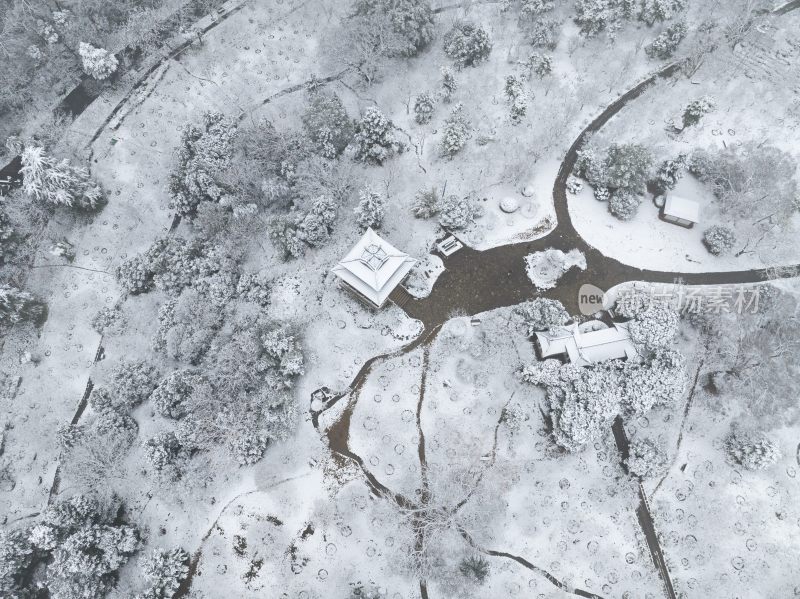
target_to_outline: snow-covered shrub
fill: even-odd
[[[584,178],[594,187],[604,186],[607,179],[607,173],[604,160],[599,156],[596,149],[591,146],[587,146],[579,150],[574,169],[575,176]]]
[[[486,580],[490,571],[489,562],[479,555],[463,558],[459,564],[459,572],[465,577],[478,584],[483,584]]]
[[[0,262],[2,262],[12,255],[18,236],[13,227],[7,214],[0,207]]]
[[[90,324],[94,330],[102,335],[110,331],[113,331],[125,326],[127,321],[124,315],[118,306],[101,308],[93,318]]]
[[[169,185],[170,205],[179,215],[190,216],[194,214],[199,204],[204,201],[219,202],[225,193],[218,181],[219,175],[230,166],[233,155],[237,124],[235,120],[220,113],[208,112],[203,114],[200,126],[189,124],[182,132],[180,145],[177,154],[177,163],[170,176]]]
[[[599,201],[605,202],[609,200],[611,196],[611,193],[607,187],[599,186],[593,189],[593,194],[595,199]]]
[[[559,385],[561,381],[560,376],[560,372],[562,365],[560,361],[555,359],[546,359],[542,361],[537,361],[523,367],[519,372],[520,379],[529,384],[537,386],[553,387]]]
[[[189,575],[189,554],[181,548],[177,548],[169,550],[162,548],[156,548],[142,561],[142,572],[148,584],[147,589],[142,593],[137,595],[135,599],[171,599],[175,594],[183,580]]]
[[[301,238],[298,231],[296,215],[282,215],[274,217],[269,221],[268,234],[273,244],[283,252],[283,257],[287,259],[300,257],[305,254],[307,247]]]
[[[312,247],[320,247],[326,244],[330,238],[333,227],[337,217],[337,204],[330,198],[325,196],[321,196],[312,200],[309,207],[298,221],[297,225],[298,237],[307,244]]]
[[[451,157],[461,151],[470,137],[472,128],[464,113],[463,106],[461,103],[457,103],[446,120],[443,129],[441,143],[440,142],[441,151],[444,156]]]
[[[644,415],[655,406],[674,406],[685,390],[687,377],[685,358],[676,350],[669,348],[657,350],[641,364],[634,362],[625,362],[622,368],[619,389],[623,408],[626,413],[638,416]]]
[[[31,321],[35,322],[42,318],[44,311],[44,304],[38,300],[31,294],[27,292],[5,284],[0,284],[0,326],[9,326],[20,322]]]
[[[53,206],[63,206],[85,210],[95,210],[105,203],[106,199],[100,186],[91,179],[87,169],[74,166],[65,159],[58,161],[45,153],[43,148],[31,145],[25,147],[21,155],[22,161],[21,173],[23,178],[22,189],[30,197]]]
[[[576,195],[581,192],[583,188],[583,184],[576,176],[570,175],[567,180],[566,184],[566,188],[567,192],[573,195]]]
[[[306,133],[313,143],[318,153],[327,158],[331,159],[341,154],[353,138],[355,131],[355,127],[338,95],[318,90],[310,93],[306,108],[301,118]]]
[[[430,218],[438,214],[440,209],[439,202],[439,195],[436,188],[423,188],[417,191],[413,200],[411,209],[415,217],[425,219]]]
[[[678,329],[679,321],[678,313],[670,306],[664,302],[653,302],[649,307],[628,323],[631,340],[639,347],[647,351],[652,351],[667,346],[673,341]]]
[[[638,18],[651,26],[655,23],[672,19],[676,14],[684,9],[686,4],[685,0],[641,0],[641,7]]]
[[[653,184],[657,194],[663,194],[670,190],[674,189],[684,173],[687,158],[685,154],[681,154],[675,159],[668,159],[661,163],[657,170]]]
[[[587,267],[585,255],[576,248],[567,252],[553,248],[547,248],[546,250],[534,252],[525,256],[526,268],[526,274],[536,288],[542,290],[554,288],[561,277],[570,269],[574,267],[583,270]]]
[[[445,54],[453,60],[458,68],[469,66],[475,66],[488,59],[492,49],[492,44],[488,34],[482,27],[469,22],[457,22],[444,36],[443,45]]]
[[[716,100],[712,97],[707,95],[689,102],[684,109],[682,117],[684,127],[688,127],[697,124],[705,114],[712,112],[716,107]]]
[[[182,448],[174,432],[170,431],[166,431],[158,433],[145,441],[143,445],[145,457],[157,473],[168,474],[174,477],[177,475],[176,468],[179,459],[182,453]]]
[[[394,136],[394,125],[377,107],[368,107],[357,126],[357,131],[354,139],[355,147],[355,159],[367,163],[380,165],[397,152],[402,151],[402,145]]]
[[[370,227],[379,228],[383,221],[385,215],[386,205],[386,198],[379,193],[369,189],[364,189],[359,194],[359,202],[354,211],[358,225],[363,231]]]
[[[85,425],[67,423],[59,426],[56,432],[59,446],[63,451],[67,451],[75,446],[84,438],[86,431]]]
[[[435,101],[434,97],[427,93],[420,93],[415,99],[413,108],[415,121],[419,124],[426,124],[430,122],[435,108]]]
[[[539,331],[549,330],[555,327],[566,324],[570,320],[570,316],[564,307],[562,303],[557,300],[545,298],[536,298],[536,299],[524,302],[514,308],[514,313],[521,317],[528,336],[532,336]]]
[[[162,380],[149,397],[157,413],[164,417],[174,419],[181,419],[187,412],[186,402],[197,386],[205,383],[204,377],[196,372],[189,370],[179,370],[172,373],[166,378]]]
[[[444,66],[440,69],[442,79],[441,84],[441,97],[443,102],[448,103],[451,101],[457,87],[457,82],[455,78],[455,75],[450,67]]]
[[[117,406],[127,411],[138,405],[148,398],[158,384],[159,378],[159,372],[156,366],[146,360],[124,360],[112,369],[108,387],[111,394],[116,400]]]
[[[669,462],[667,454],[663,446],[652,439],[646,438],[632,440],[629,446],[629,455],[625,462],[630,472],[636,476],[643,479],[656,477],[665,474],[669,467]]]
[[[642,201],[641,197],[632,191],[624,190],[617,190],[612,194],[608,204],[608,208],[610,213],[621,220],[626,221],[631,219],[635,216]]]
[[[475,220],[484,214],[484,209],[471,195],[463,196],[453,194],[441,199],[439,206],[439,224],[446,229],[459,230],[469,227]]]
[[[674,54],[680,44],[686,36],[688,32],[687,26],[684,22],[680,21],[669,26],[651,42],[644,47],[645,51],[648,57],[652,59],[668,59]]]
[[[736,242],[736,237],[734,231],[727,227],[719,225],[715,225],[706,229],[703,233],[703,242],[708,251],[715,256],[726,254],[732,250]]]
[[[724,442],[728,458],[732,463],[753,471],[766,469],[775,464],[782,456],[779,446],[764,433],[740,428],[734,428]]]
[[[633,290],[621,294],[617,300],[615,306],[616,313],[624,318],[635,319],[640,317],[655,304],[661,303],[662,300],[651,293]]]
[[[102,48],[95,47],[85,42],[80,42],[78,52],[82,60],[82,66],[85,73],[90,76],[98,80],[104,80],[111,76],[118,68],[118,61],[114,54],[107,50]]]

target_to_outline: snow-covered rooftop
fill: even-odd
[[[674,195],[669,195],[666,200],[664,206],[664,214],[676,218],[689,221],[693,223],[699,223],[700,207],[699,203],[693,200]]]
[[[580,366],[584,366],[612,359],[635,358],[638,354],[630,338],[627,325],[623,323],[616,323],[611,326],[597,330],[582,332],[577,325],[561,327],[552,331],[536,333],[536,338],[540,348],[542,358],[552,357],[566,354],[571,362]]]
[[[376,305],[381,307],[394,288],[403,280],[415,263],[415,260],[383,239],[369,227],[364,235],[340,262],[331,271]]]

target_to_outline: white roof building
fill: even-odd
[[[364,235],[340,262],[332,270],[344,284],[377,307],[383,306],[392,291],[402,282],[416,262],[413,258],[397,249],[379,236],[369,227]]]
[[[691,226],[696,223],[700,223],[700,206],[698,202],[674,195],[669,195],[666,199],[663,208],[663,217],[670,222],[684,226]]]
[[[613,326],[582,332],[577,324],[557,328],[551,331],[536,333],[535,338],[536,348],[540,359],[560,357],[566,357],[571,363],[581,366],[585,366],[612,359],[637,359],[639,354],[630,338],[627,323],[614,323]]]

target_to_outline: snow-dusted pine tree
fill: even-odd
[[[385,213],[386,205],[386,199],[379,193],[370,189],[364,189],[359,194],[359,202],[354,211],[357,223],[362,230],[369,228],[379,228],[382,224]]]
[[[354,139],[355,145],[355,159],[364,162],[380,165],[397,152],[402,151],[402,144],[396,140],[394,133],[394,124],[376,107],[368,107],[357,126],[357,132]]]
[[[65,206],[88,210],[96,209],[106,202],[101,187],[91,179],[86,169],[73,166],[65,159],[58,161],[47,155],[42,147],[30,145],[23,150],[21,173],[23,177],[23,191],[33,198],[54,206]]]

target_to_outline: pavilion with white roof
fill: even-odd
[[[581,326],[574,324],[536,333],[534,341],[538,359],[559,358],[579,366],[586,366],[612,359],[638,359],[639,355],[630,337],[627,323],[614,323],[609,327],[595,320]],[[581,330],[588,325],[596,325],[593,330]]]
[[[348,253],[332,270],[343,285],[373,306],[379,308],[383,306],[392,292],[406,277],[416,261],[408,255],[393,246],[382,238],[369,227],[362,237]]]

